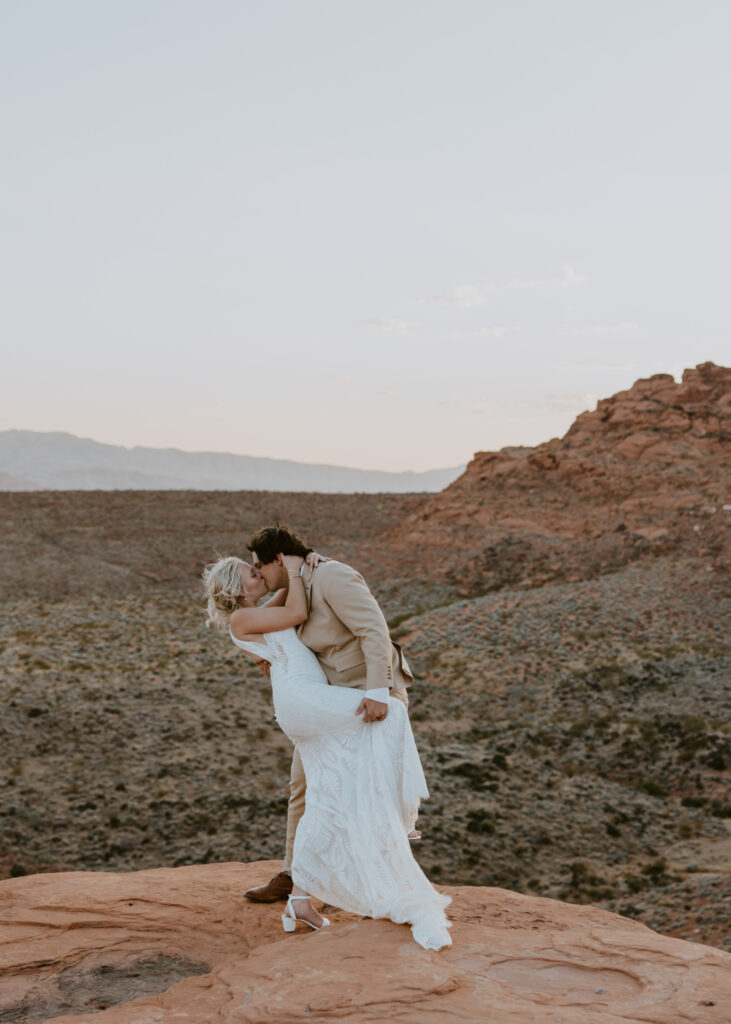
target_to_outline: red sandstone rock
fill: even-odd
[[[360,920],[339,911],[329,912],[333,925],[326,931],[283,935],[279,919],[280,907],[250,904],[239,895],[245,887],[265,881],[279,866],[277,861],[161,869],[124,874],[70,873],[33,876],[0,883],[0,1021],[55,1021],[59,1024],[152,1024],[219,1021],[223,1024],[295,1024],[300,1021],[402,1022],[408,1024],[441,1024],[447,1022],[602,1024],[635,1022],[713,1024],[726,1023],[731,1002],[731,957],[720,950],[658,935],[640,924],[606,912],[495,889],[471,887],[451,889],[454,946],[440,953],[426,952],[414,943],[408,928],[383,921]]]
[[[478,452],[458,481],[430,499],[389,534],[390,549],[406,564],[414,551],[421,563],[431,554],[436,567],[439,553],[449,548],[455,556],[451,563],[464,592],[478,592],[490,586],[528,584],[557,578],[578,579],[616,568],[654,549],[662,551],[673,547],[708,558],[708,565],[720,571],[728,570],[728,495],[731,460],[731,369],[705,363],[684,372],[681,384],[665,373],[638,381],[629,389],[599,402],[596,409],[579,415],[564,437],[531,447],[509,447],[497,452]],[[702,530],[695,530],[694,514],[703,518]]]

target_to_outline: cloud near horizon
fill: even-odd
[[[562,288],[569,288],[583,285],[587,282],[588,278],[575,270],[569,264],[564,264],[560,269],[557,278],[558,286]]]
[[[456,341],[474,338],[501,338],[511,334],[519,333],[523,329],[519,326],[497,325],[490,325],[471,331],[462,332],[460,331],[451,332],[448,337],[450,341]]]
[[[565,263],[554,273],[545,278],[535,279],[509,279],[505,281],[492,281],[480,286],[473,284],[464,284],[453,287],[450,291],[433,295],[433,301],[462,308],[470,308],[485,303],[490,295],[500,292],[511,291],[549,291],[557,288],[562,289],[578,287],[587,283],[588,277]]]
[[[584,336],[593,337],[622,334],[633,334],[639,332],[641,329],[639,325],[633,322],[620,321],[614,324],[595,324],[582,327],[566,328],[559,332],[562,336],[571,337],[580,337]]]
[[[481,289],[473,285],[466,284],[455,287],[448,292],[440,294],[434,296],[434,301],[444,304],[456,306],[460,308],[468,308],[482,304],[487,300],[487,294],[495,289],[490,286]]]
[[[598,401],[597,397],[589,392],[582,395],[573,394],[559,395],[549,394],[543,396],[542,411],[554,413],[558,412],[578,415],[583,412],[595,409]]]
[[[407,321],[396,318],[375,318],[364,321],[367,325],[375,329],[388,332],[400,334],[407,334],[410,328],[414,325]]]

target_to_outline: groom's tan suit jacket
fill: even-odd
[[[362,576],[350,566],[335,560],[322,563],[314,570],[305,564],[302,572],[308,604],[308,618],[298,629],[299,639],[316,654],[330,684],[367,690],[386,687],[407,704],[405,689],[413,680],[413,675],[399,645],[392,643],[384,616]]]

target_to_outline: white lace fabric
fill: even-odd
[[[429,795],[405,705],[391,697],[385,721],[367,724],[355,712],[364,695],[361,690],[329,685],[315,655],[297,638],[294,628],[264,635],[264,644],[234,640],[235,645],[269,661],[276,719],[284,732],[298,746],[307,779],[306,809],[295,836],[292,872],[293,882],[328,904],[371,918],[389,918],[397,923],[410,923],[414,939],[425,948],[435,950],[451,944],[445,910],[451,898],[437,893],[413,857],[407,834],[414,826],[420,801]]]

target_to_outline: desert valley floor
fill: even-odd
[[[43,492],[0,495],[2,580],[0,768],[0,861],[3,876],[62,869],[112,870],[278,858],[283,844],[290,746],[274,722],[267,682],[229,642],[206,629],[197,574],[216,553],[242,553],[252,529],[279,516],[320,549],[362,569],[417,671],[410,711],[432,795],[419,820],[425,836],[416,853],[433,880],[446,884],[492,885],[609,908],[676,936],[731,948],[731,803],[729,799],[731,675],[728,629],[731,607],[727,578],[701,550],[639,548],[636,556],[572,579],[504,583],[481,592],[451,569],[449,546],[416,573],[388,540],[399,524],[433,498],[421,495],[335,495],[168,492]],[[697,512],[701,523],[721,511]]]

